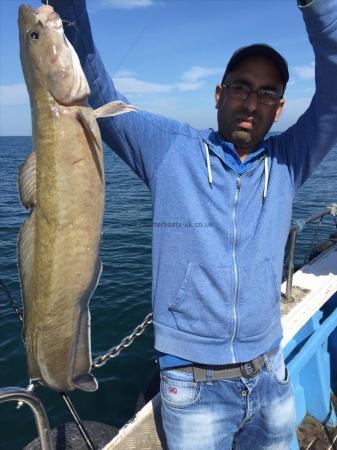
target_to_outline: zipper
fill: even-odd
[[[232,216],[233,224],[233,246],[232,255],[234,270],[234,282],[235,280],[234,289],[233,316],[234,322],[233,331],[230,342],[230,350],[232,357],[232,363],[236,363],[236,360],[234,350],[234,341],[236,336],[237,328],[237,312],[236,307],[238,291],[238,272],[236,256],[237,231],[236,224],[236,213],[239,196],[240,191],[241,187],[242,178],[255,170],[260,166],[261,162],[265,160],[266,154],[261,158],[257,165],[248,171],[237,177],[235,171],[228,165],[226,161],[222,158],[215,152],[213,150],[211,146],[208,147],[215,155],[219,157],[223,162],[230,170],[234,174],[236,186],[236,191],[235,195],[233,212]]]
[[[259,166],[260,162],[257,166],[244,173],[240,176],[235,178],[236,184],[236,189],[232,219],[233,219],[233,246],[232,255],[234,271],[234,290],[233,313],[233,318],[234,322],[233,331],[230,342],[230,350],[232,357],[232,363],[236,363],[236,360],[234,350],[234,341],[236,336],[237,328],[237,312],[236,308],[238,292],[238,272],[236,254],[237,233],[236,220],[236,213],[239,196],[240,191],[241,187],[242,178],[248,174],[253,171]],[[262,157],[261,161],[265,159]]]
[[[234,351],[234,339],[236,334],[237,324],[237,316],[236,305],[238,289],[238,275],[236,255],[236,240],[237,236],[236,219],[236,210],[238,202],[239,194],[241,186],[241,177],[236,177],[236,190],[234,204],[232,219],[233,219],[233,247],[232,254],[234,270],[234,296],[233,311],[233,315],[234,323],[233,332],[230,343],[230,349],[232,357],[232,363],[236,362]]]

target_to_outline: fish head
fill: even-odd
[[[45,89],[59,104],[68,106],[81,102],[90,95],[90,90],[78,57],[74,49],[64,34],[63,24],[59,16],[50,5],[43,5],[35,10],[27,5],[21,5],[19,9],[19,17],[20,57],[27,86],[30,96],[34,95],[34,91],[40,88]]]

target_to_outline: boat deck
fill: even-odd
[[[299,445],[300,450],[337,450],[337,428],[326,427],[325,428],[323,424],[312,417],[306,416],[300,425],[297,429],[297,434]],[[332,397],[332,402],[336,412],[337,410],[337,398],[334,394]]]

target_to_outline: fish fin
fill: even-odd
[[[78,375],[73,381],[74,386],[79,389],[84,390],[82,391],[92,392],[96,391],[98,388],[98,384],[96,378],[90,373],[86,373],[84,374]]]
[[[88,143],[91,153],[93,160],[97,169],[98,176],[99,176],[102,183],[104,178],[101,156],[101,148],[100,141],[99,130],[92,114],[91,110],[85,109],[79,109],[77,112],[77,118],[84,130]],[[95,122],[93,125],[93,119]]]
[[[136,107],[132,105],[127,104],[121,101],[112,101],[94,110],[94,115],[95,113],[96,118],[115,116],[126,113],[131,112],[136,112]]]
[[[90,328],[90,312],[87,305],[98,284],[102,271],[102,264],[100,259],[98,258],[96,262],[94,272],[88,288],[83,298],[87,298],[87,302],[84,306],[84,309],[81,315],[79,327],[77,344],[75,348],[74,363],[74,370],[73,372],[75,376],[74,383],[79,389],[86,390],[80,386],[76,380],[80,379],[83,373],[86,375],[91,375],[87,373],[91,366],[91,361]]]
[[[91,122],[89,115],[85,113],[81,108],[77,113],[77,118],[89,136],[90,140],[94,142],[96,146],[100,147],[99,141],[97,137],[94,129]]]
[[[24,318],[26,319],[26,312],[31,309],[32,298],[32,291],[31,280],[33,272],[34,250],[35,215],[34,212],[32,214],[23,225],[20,230],[18,238],[18,243],[17,247],[19,272],[21,287],[24,309]],[[24,321],[23,331],[22,333],[24,341],[26,341],[26,332],[27,320]]]
[[[28,359],[28,373],[31,378],[42,378],[39,364],[36,358],[36,334],[28,331],[28,324],[31,323],[29,316],[34,314],[33,306],[34,300],[34,292],[32,283],[34,262],[34,247],[35,225],[35,211],[31,215],[22,226],[19,232],[17,247],[19,273],[24,311],[24,318],[22,332],[22,336],[26,349],[27,355],[30,355]]]
[[[20,167],[18,180],[20,200],[24,207],[28,209],[36,204],[36,154],[34,150],[33,152],[29,154],[26,160]]]

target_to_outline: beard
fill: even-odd
[[[251,143],[253,141],[253,137],[250,130],[234,130],[231,137],[232,139],[232,143],[237,146],[240,147],[240,146],[244,146]]]

